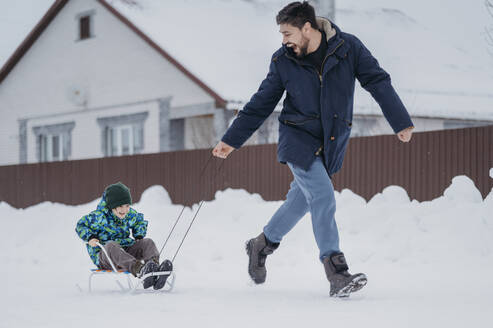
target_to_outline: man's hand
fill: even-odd
[[[95,238],[94,238],[90,240],[89,240],[88,244],[93,247],[96,247],[97,245],[98,242],[99,244],[99,240]]]
[[[227,158],[232,151],[236,149],[235,148],[221,141],[215,146],[215,147],[212,152],[213,155],[220,158],[224,159]]]
[[[397,133],[397,135],[398,139],[402,142],[408,142],[411,140],[412,134],[412,130],[415,128],[413,127],[409,127]]]

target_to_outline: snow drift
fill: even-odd
[[[99,325],[126,326],[146,324],[163,324],[174,326],[246,327],[253,325],[292,327],[303,325],[328,325],[398,327],[464,326],[485,327],[493,295],[493,192],[483,200],[471,180],[464,176],[454,178],[442,197],[426,202],[411,200],[404,189],[396,186],[387,187],[368,202],[348,189],[336,194],[338,210],[336,216],[340,230],[341,246],[348,259],[351,271],[368,273],[369,285],[346,301],[331,299],[312,233],[309,214],[286,236],[278,250],[267,260],[268,278],[264,285],[252,286],[246,272],[247,260],[244,250],[244,242],[259,232],[281,202],[265,202],[260,196],[240,190],[227,190],[216,193],[215,201],[205,202],[190,233],[175,262],[177,278],[175,290],[170,294],[121,295],[112,281],[99,278],[95,283],[96,294],[85,293],[89,270],[92,265],[83,245],[74,232],[75,224],[80,217],[95,208],[98,200],[77,207],[47,202],[22,210],[14,209],[4,202],[0,203],[0,221],[4,232],[0,242],[0,276],[7,287],[0,297],[2,312],[0,327],[87,327],[88,323],[95,322]],[[150,221],[148,236],[154,239],[159,248],[183,206],[173,204],[162,186],[154,186],[145,191],[140,202],[134,205]],[[172,256],[198,205],[186,208],[175,237],[164,251],[166,257]]]

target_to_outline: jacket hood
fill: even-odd
[[[105,192],[103,192],[102,197],[100,201],[97,206],[97,210],[105,212],[109,212],[108,208],[106,207],[107,205],[106,201],[106,197]]]
[[[324,31],[326,35],[326,40],[328,41],[338,33],[338,28],[332,23],[327,19],[322,17],[317,17],[316,19],[319,29]]]
[[[330,49],[330,43],[337,39],[340,35],[341,32],[339,28],[333,23],[329,20],[323,17],[317,17],[316,19],[318,26],[319,30],[323,30],[324,31],[326,35],[326,39],[328,43]],[[291,55],[292,56],[296,56],[293,50],[285,45],[283,44],[281,48],[282,49],[287,53]]]

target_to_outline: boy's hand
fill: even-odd
[[[235,148],[221,141],[215,146],[215,147],[212,152],[213,155],[217,157],[225,159],[226,158],[227,158],[232,151],[236,149]]]
[[[95,238],[94,238],[90,240],[89,240],[88,244],[93,247],[96,247],[97,245],[98,242],[99,244],[99,240]]]

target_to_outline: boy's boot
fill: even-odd
[[[140,260],[137,260],[132,264],[130,272],[137,278],[141,270],[144,265],[144,262]]]
[[[149,260],[143,265],[142,266],[138,274],[137,273],[137,278],[140,278],[149,273],[155,272],[158,270],[158,266],[153,260]],[[143,288],[146,289],[154,285],[156,281],[157,277],[155,276],[150,276],[146,278],[145,278],[143,282]]]
[[[168,260],[164,260],[159,267],[157,271],[160,272],[170,271],[170,274],[162,275],[157,276],[157,278],[153,288],[156,290],[163,288],[165,285],[167,280],[173,269],[172,261]]]

